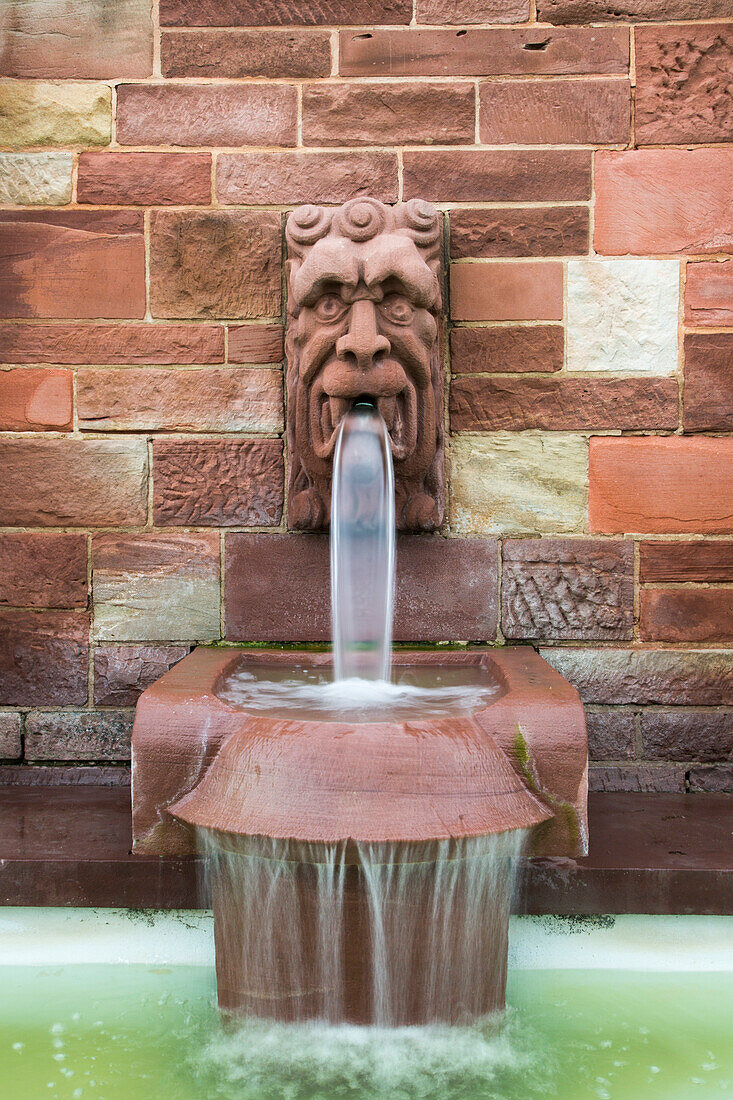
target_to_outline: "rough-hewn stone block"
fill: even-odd
[[[207,30],[203,31],[172,31],[161,34],[161,67],[163,75],[169,77],[229,77],[234,78],[249,77],[300,78],[329,76],[331,71],[330,34],[291,30],[287,32],[255,30]]]
[[[384,151],[320,152],[301,150],[284,150],[276,152],[262,151],[219,155],[217,162],[217,197],[222,204],[263,204],[342,203],[353,197],[368,195],[389,203],[396,201],[398,192],[397,157],[395,153]]]
[[[676,650],[649,648],[575,648],[542,648],[539,653],[576,687],[585,703],[606,704],[733,705],[733,650],[719,649]]]
[[[276,370],[252,370],[227,366],[197,369],[133,368],[104,370],[99,368],[81,369],[77,377],[77,399],[79,426],[82,430],[109,431],[152,430],[205,431],[250,431],[277,432],[282,430],[283,416],[282,373]]]
[[[326,25],[376,23],[392,24],[409,23],[412,16],[412,0],[321,0],[317,3],[303,3],[293,4],[292,0],[160,0],[161,25],[204,26]],[[529,0],[510,0],[525,3]]]
[[[610,533],[640,532],[645,533],[728,533],[733,531],[733,438],[609,438],[590,439],[590,523],[592,531]]]
[[[733,542],[725,540],[684,542],[676,541],[644,542],[640,545],[640,578],[643,583],[708,582],[733,582]]]
[[[708,262],[688,263],[686,267],[685,290],[685,320],[688,324],[696,326],[733,326],[733,260],[723,262]]]
[[[553,372],[561,369],[563,364],[564,331],[561,325],[520,325],[522,326],[454,327],[450,333],[451,371],[457,374],[474,374],[488,372],[494,374],[534,372]]]
[[[276,526],[282,518],[284,472],[281,440],[168,441],[156,439],[153,452],[154,516],[157,525]]]
[[[718,765],[706,767],[697,767],[690,769],[689,776],[690,790],[694,792],[699,791],[733,793],[733,765]]]
[[[36,81],[13,81],[0,84],[0,145],[14,147],[32,146],[107,145],[111,139],[111,90],[108,86],[89,83],[73,83],[55,84]]]
[[[503,542],[502,631],[506,638],[607,639],[631,638],[633,632],[634,607],[633,590],[634,549],[631,542],[545,539],[510,539]]]
[[[220,634],[219,537],[217,533],[185,533],[158,532],[138,535],[121,534],[97,536],[93,539],[94,636],[101,641],[215,640]]]
[[[678,363],[679,263],[675,260],[621,259],[617,260],[572,260],[568,262],[567,285],[567,369],[573,371],[600,371],[660,375],[675,374]]]
[[[48,439],[19,438],[2,441],[3,492],[0,496],[0,524],[11,526],[111,526],[144,524],[146,516],[147,472],[147,448],[144,440],[132,439],[106,440]]]
[[[0,431],[25,431],[64,430],[72,427],[73,379],[71,371],[39,368],[19,368],[11,370],[0,370]]]
[[[419,23],[440,24],[483,23],[517,23],[527,21],[530,17],[530,0],[417,0],[417,18]]]
[[[686,432],[709,431],[731,431],[733,427],[733,333],[696,333],[687,335],[684,342],[685,358],[683,404],[683,427]]]
[[[658,379],[608,380],[570,378],[563,376],[548,378],[512,378],[488,376],[454,378],[450,391],[451,431],[506,430],[510,431],[539,430],[631,429],[676,428],[678,421],[678,388],[675,380]]]
[[[18,759],[21,755],[21,717],[19,713],[7,712],[0,712],[0,757],[4,760]]]
[[[480,84],[479,130],[481,142],[488,144],[627,144],[630,138],[631,90],[629,82],[625,80],[600,78],[579,80],[555,80],[491,81]]]
[[[12,77],[93,78],[147,77],[152,73],[153,32],[150,0],[84,0],[80,2],[65,0],[0,0],[0,34],[4,40],[0,73]]]
[[[255,364],[278,363],[282,361],[284,356],[283,341],[283,330],[281,325],[244,325],[240,326],[230,326],[228,332],[228,357],[230,362]]]
[[[589,244],[589,211],[587,207],[528,208],[510,209],[453,210],[450,214],[450,250],[452,258],[479,257],[522,257],[575,255],[588,253]]]
[[[19,611],[0,610],[0,705],[19,706],[84,704],[87,699],[89,632],[89,615],[68,611]]]
[[[303,141],[305,145],[332,146],[336,145],[411,144],[471,144],[474,139],[475,104],[473,84],[468,83],[386,83],[349,84],[345,83],[305,84],[303,92]]]
[[[0,532],[0,603],[18,607],[51,607],[64,608],[87,607],[87,538],[83,534],[60,533]]]
[[[237,84],[179,85],[169,83],[160,85],[144,84],[119,85],[117,95],[117,139],[121,145],[223,146],[262,145],[295,145],[297,138],[297,93],[294,85]]]
[[[685,588],[675,589],[642,589],[640,613],[640,634],[643,639],[656,641],[713,643],[720,642],[733,642],[733,590],[717,588],[693,589]]]
[[[728,710],[695,709],[687,707],[682,708],[641,711],[641,730],[644,756],[650,759],[681,761],[697,760],[711,762],[729,760],[733,755],[733,712]]]
[[[328,539],[322,536],[236,534],[226,535],[226,601],[227,635],[229,639],[271,641],[323,641],[331,638],[330,613]],[[394,636],[397,641],[494,640],[496,633],[498,598],[498,548],[495,540],[466,540],[401,537],[397,543],[397,558]]]
[[[692,150],[670,149],[643,149],[618,152],[600,151],[595,156],[595,250],[603,254],[621,254],[700,253],[725,251],[733,247],[733,205],[730,200],[730,180],[733,173],[733,148],[702,148]]]
[[[731,70],[733,66],[733,27],[729,24],[688,24],[681,26],[635,28],[636,87],[635,102],[635,135],[637,145],[725,142],[733,140],[733,89],[731,85]]]
[[[451,265],[450,276],[451,317],[461,320],[563,320],[563,269],[561,263],[547,262],[530,262],[493,261],[457,263]]]
[[[584,532],[587,521],[587,440],[580,435],[497,432],[483,437],[458,436],[451,444],[451,526],[458,534],[559,534]]]
[[[80,154],[78,167],[77,202],[99,205],[112,204],[132,205],[209,204],[211,197],[211,154],[186,153],[182,154],[150,152],[89,152]]]
[[[445,76],[550,75],[627,73],[629,68],[629,36],[625,31],[614,28],[587,28],[555,31],[548,34],[546,28],[533,27],[518,29],[467,29],[461,35],[452,30],[402,30],[374,29],[367,34],[346,29],[340,32],[339,71],[343,76]]]
[[[433,201],[521,202],[526,201],[588,201],[591,196],[591,152],[584,150],[456,150],[407,150],[404,154],[404,199],[420,197]]]
[[[589,790],[593,792],[674,792],[683,793],[685,789],[685,768],[668,765],[647,765],[641,764],[618,766],[604,764],[591,766],[589,770]]]
[[[101,645],[94,652],[94,701],[96,705],[113,706],[134,706],[141,693],[188,653],[189,646],[121,646]]]
[[[628,708],[616,707],[603,709],[586,707],[585,713],[588,738],[589,756],[592,761],[634,758],[635,753],[635,713]]]
[[[566,23],[572,24],[605,21],[654,21],[689,20],[730,16],[729,0],[538,0],[537,13],[539,21],[559,24]]]
[[[222,212],[160,211],[153,216],[151,235],[151,310],[156,317],[202,317],[243,318],[279,315],[281,306],[281,215],[275,212],[265,211]]]
[[[114,711],[96,712],[83,710],[74,712],[46,713],[30,713],[26,719],[25,728],[25,755],[27,760],[129,760],[131,735],[134,715],[131,711]]]
[[[10,363],[109,364],[197,364],[220,363],[224,361],[224,327],[219,325],[112,324],[47,324],[43,323],[15,324],[0,324],[0,357]]]
[[[69,153],[56,152],[14,153],[0,153],[0,203],[11,205],[63,205],[71,201],[73,156]]]

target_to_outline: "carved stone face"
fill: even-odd
[[[353,199],[337,209],[307,206],[295,210],[288,219],[286,233],[288,245],[287,411],[290,464],[289,520],[292,527],[312,529],[324,526],[329,519],[331,475],[337,432],[341,419],[359,397],[375,400],[389,431],[395,468],[397,519],[403,529],[428,530],[442,524],[444,503],[442,377],[439,349],[441,219],[435,208],[417,199],[391,208],[373,199]]]

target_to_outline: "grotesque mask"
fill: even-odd
[[[287,386],[287,434],[290,466],[288,500],[290,526],[316,530],[329,522],[332,466],[338,427],[345,414],[359,398],[371,398],[383,416],[389,432],[395,471],[397,523],[404,530],[431,530],[443,523],[444,501],[442,372],[439,335],[441,300],[441,216],[431,205],[418,199],[390,207],[372,198],[356,198],[335,209],[309,205],[298,208],[288,217],[286,233],[288,247]]]

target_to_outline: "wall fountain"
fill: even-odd
[[[320,1019],[388,1024],[465,1020],[503,1007],[511,881],[520,855],[579,856],[587,846],[587,746],[583,710],[575,690],[529,647],[397,653],[389,660],[395,529],[427,533],[443,524],[445,496],[442,368],[442,220],[437,210],[418,199],[391,208],[373,199],[354,199],[339,208],[301,207],[288,218],[287,434],[289,458],[288,513],[291,527],[304,531],[331,525],[334,655],[201,646],[144,693],[138,704],[133,735],[133,850],[164,855],[207,852],[214,911],[219,1004],[223,1009],[285,1020]]]

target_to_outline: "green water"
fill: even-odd
[[[349,1027],[286,1027],[252,1022],[231,1033],[221,1026],[214,1004],[214,972],[202,967],[76,966],[55,968],[0,967],[0,1096],[15,1100],[281,1100],[361,1098],[440,1100],[599,1100],[690,1100],[733,1097],[733,973],[632,973],[620,971],[516,971],[510,975],[509,1010],[503,1020],[468,1028],[410,1028],[391,1032]]]

